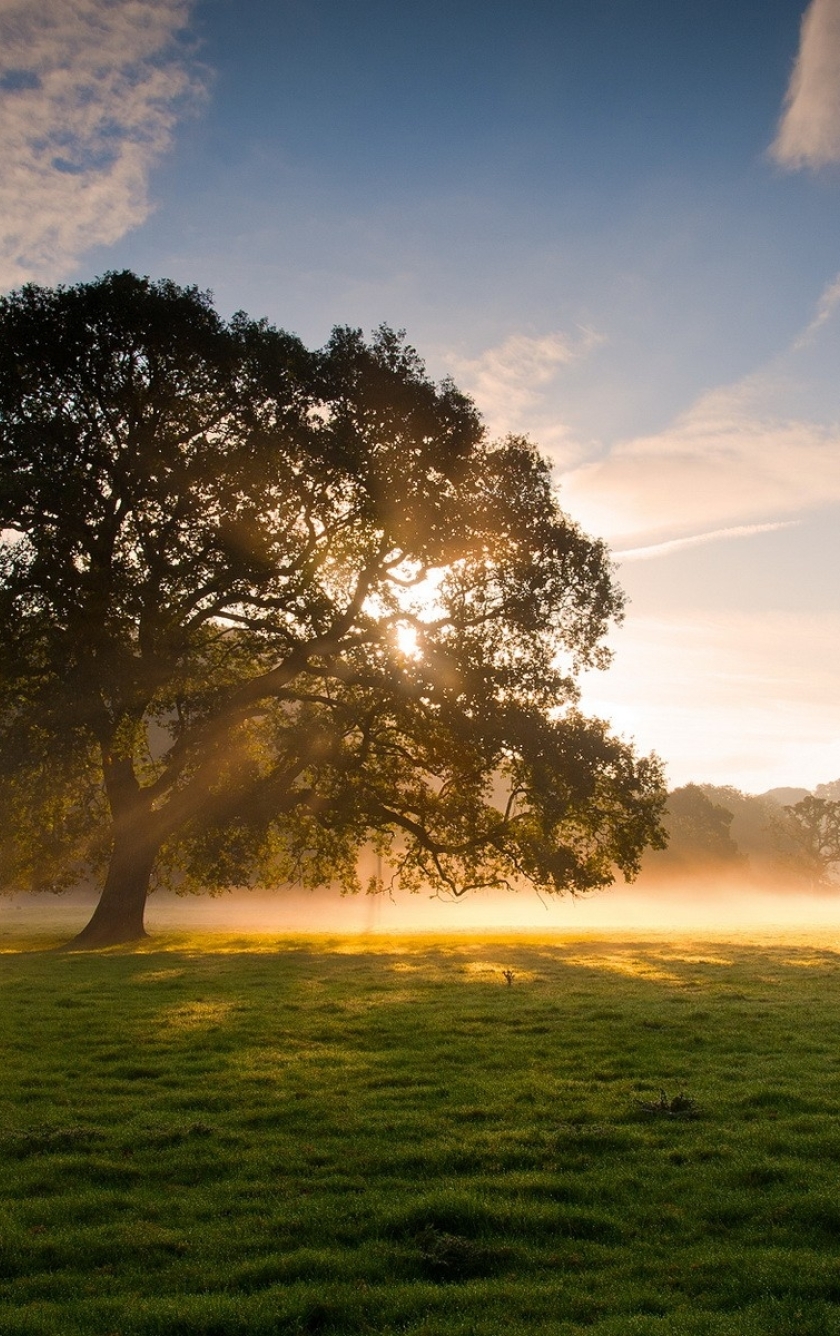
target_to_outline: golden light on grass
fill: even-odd
[[[166,968],[168,969],[145,971],[133,976],[134,982],[147,983],[153,984],[163,982],[168,982],[183,977],[184,973],[183,969]]]
[[[158,1024],[165,1030],[193,1030],[218,1026],[225,1022],[234,1008],[234,1003],[219,1001],[195,1001],[176,1005],[163,1011],[158,1018]]]
[[[563,964],[581,966],[590,969],[674,985],[684,984],[685,980],[679,974],[665,968],[653,959],[637,952],[616,953],[609,950],[584,954],[563,954]]]

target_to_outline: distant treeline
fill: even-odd
[[[642,870],[645,878],[705,875],[712,871],[758,883],[774,882],[801,883],[803,887],[837,885],[840,890],[840,779],[816,787],[813,791],[799,788],[776,788],[759,795],[747,794],[733,787],[691,783],[669,792],[665,820],[669,841],[667,849],[647,853]]]

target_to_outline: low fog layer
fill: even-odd
[[[571,932],[591,930],[628,930],[661,931],[693,929],[708,931],[811,924],[840,929],[840,895],[802,893],[802,889],[775,887],[769,893],[718,882],[701,888],[694,882],[664,886],[648,891],[638,886],[617,886],[603,893],[575,899],[567,897],[541,901],[532,893],[477,893],[457,903],[414,895],[342,897],[334,891],[235,894],[211,901],[155,896],[150,901],[148,919],[150,931],[183,926],[208,931],[374,933],[411,931],[445,933],[463,931]]]
[[[816,927],[840,930],[840,892],[814,894],[775,882],[771,889],[747,888],[741,883],[692,878],[646,888],[640,885],[619,885],[605,892],[577,899],[567,897],[541,901],[532,893],[477,893],[464,900],[447,903],[420,895],[343,897],[334,890],[259,892],[242,891],[217,898],[176,896],[159,892],[150,898],[147,920],[151,934],[179,930],[228,933],[308,933],[354,934],[486,932],[567,933],[608,931],[671,932],[694,931],[708,933]],[[30,929],[59,920],[69,928],[83,921],[93,897],[74,895],[63,897],[18,897],[1,905],[0,918],[5,932]]]

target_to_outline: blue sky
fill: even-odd
[[[673,783],[705,779],[758,791],[779,783],[811,785],[840,776],[840,404],[840,0],[709,0],[701,5],[662,0],[485,0],[481,3],[373,0],[0,0],[0,286],[85,279],[122,266],[212,289],[225,314],[241,307],[322,344],[334,324],[403,326],[435,375],[450,373],[475,396],[493,431],[527,432],[552,455],[569,513],[612,542],[630,602],[613,669],[585,682],[585,701],[665,759]]]

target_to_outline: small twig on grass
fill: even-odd
[[[682,1092],[670,1099],[662,1089],[657,1101],[650,1101],[635,1100],[636,1104],[645,1112],[651,1115],[688,1118],[699,1116],[699,1107],[696,1101]]]
[[[503,969],[502,972],[508,986],[512,986],[515,975],[513,969]]]

